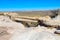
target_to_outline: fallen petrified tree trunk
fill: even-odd
[[[38,22],[42,27],[43,25],[47,27],[48,26],[49,27],[53,26],[51,27],[59,27],[60,26],[60,22],[58,21],[60,21],[59,17],[60,15],[59,15],[52,19],[48,16],[44,17],[39,17],[41,18],[37,17],[32,17],[22,16],[18,16],[18,14],[14,13],[13,12],[14,15],[11,14],[13,13],[5,13],[3,14],[7,16],[8,15],[14,18],[10,20],[16,20],[28,22],[30,23],[26,23],[29,24],[30,27],[31,23],[30,22],[37,22],[38,21]],[[33,20],[30,19],[35,19]],[[37,20],[41,20],[39,21]],[[33,24],[32,26],[34,26]],[[17,18],[18,19],[16,19],[16,18]],[[24,19],[21,19],[22,18]],[[57,19],[56,20],[56,18],[57,18]]]

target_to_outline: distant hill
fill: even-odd
[[[55,9],[57,10],[52,10],[40,11],[12,11],[12,13],[17,13],[22,16],[52,16],[53,17],[57,15],[58,13],[60,16],[60,9]],[[4,12],[0,12],[1,13],[2,13]],[[11,13],[10,11],[9,13]]]
[[[15,13],[18,13],[19,15],[26,16],[49,16],[53,17],[58,15],[59,14],[60,16],[60,9],[55,9],[57,10],[53,10],[41,11],[29,11],[19,12],[19,11]]]

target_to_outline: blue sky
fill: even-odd
[[[48,10],[60,8],[60,0],[0,0],[0,11],[18,11],[21,10],[19,11],[32,10]]]

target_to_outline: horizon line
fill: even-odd
[[[0,9],[0,13],[2,10],[2,12],[7,11],[5,12],[10,11],[44,11],[53,10],[60,9],[60,8],[56,8],[52,9],[53,8],[48,9],[44,9],[43,7],[43,9],[39,9],[35,8],[36,9]]]

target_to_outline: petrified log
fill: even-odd
[[[16,20],[14,21],[21,23],[26,27],[37,27],[38,26],[38,22],[28,22]]]

